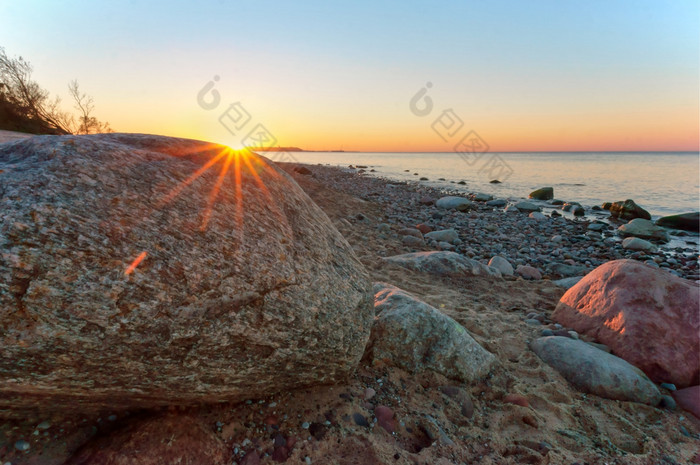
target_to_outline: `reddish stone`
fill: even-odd
[[[378,425],[389,433],[393,433],[396,428],[396,422],[394,418],[394,413],[392,409],[386,406],[380,405],[374,409],[374,413],[377,420]]]
[[[285,462],[288,458],[289,453],[288,449],[284,446],[277,446],[279,447],[275,447],[273,452],[271,456],[273,461],[280,462]]]
[[[421,223],[422,224],[418,224],[416,227],[422,234],[426,234],[433,231],[432,227],[431,227],[428,225]]]
[[[240,463],[240,465],[259,465],[260,463],[260,457],[259,453],[255,450],[248,452],[243,458]]]
[[[542,275],[538,269],[530,266],[524,265],[518,265],[515,271],[515,274],[529,280],[538,280],[542,279]]]
[[[264,423],[267,425],[278,425],[279,423],[277,416],[273,415],[269,415],[264,419]]]
[[[700,384],[700,342],[699,287],[694,283],[663,271],[632,260],[616,260],[604,264],[595,269],[564,294],[552,315],[552,319],[583,334],[587,335],[610,347],[612,353],[644,371],[653,381],[672,383],[681,388]]]
[[[529,407],[529,402],[527,398],[521,395],[517,394],[508,394],[503,398],[503,402],[505,403],[509,403],[517,405],[524,407]]]
[[[673,392],[672,395],[679,407],[691,413],[700,420],[700,386],[693,386],[687,388],[681,389]]]

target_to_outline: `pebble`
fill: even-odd
[[[368,427],[370,426],[368,421],[365,416],[358,412],[357,412],[352,415],[352,417],[354,422],[359,426]]]
[[[676,384],[668,383],[662,383],[661,382],[660,387],[666,389],[670,391],[676,391],[677,389],[675,385]]]
[[[369,387],[365,390],[364,395],[365,400],[369,400],[373,398],[376,394],[376,392],[373,388]]]
[[[677,406],[676,402],[675,401],[672,397],[667,395],[663,395],[659,404],[659,408],[664,408],[668,410],[675,410]]]
[[[24,440],[17,440],[14,445],[15,449],[16,449],[23,452],[29,450],[30,448],[30,443]]]

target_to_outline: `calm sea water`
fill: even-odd
[[[485,154],[478,159],[471,153],[468,159],[454,153],[366,153],[344,152],[295,152],[290,154],[301,163],[322,164],[345,167],[349,165],[365,165],[377,171],[368,174],[392,179],[418,182],[420,176],[429,178],[422,183],[436,187],[453,189],[468,192],[485,192],[501,198],[526,197],[534,189],[545,186],[553,186],[555,198],[567,201],[576,201],[587,206],[631,198],[655,217],[700,210],[700,157],[698,152],[625,152],[501,153]],[[501,179],[502,184],[490,184],[491,179]],[[465,181],[467,185],[457,185],[458,181]]]

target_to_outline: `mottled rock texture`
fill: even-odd
[[[495,361],[494,355],[482,348],[462,326],[453,319],[401,289],[386,283],[375,283],[375,309],[377,316],[372,330],[369,348],[373,360],[385,362],[403,368],[412,373],[419,373],[428,370],[434,371],[447,377],[469,383],[477,381],[486,375]]]
[[[577,389],[606,398],[637,402],[656,406],[662,398],[658,389],[642,371],[620,358],[605,352],[582,341],[565,337],[555,336],[550,336],[537,339],[531,343],[532,350],[543,360],[555,369]]]
[[[654,381],[675,383],[679,388],[698,384],[700,376],[700,340],[699,289],[696,284],[663,271],[632,260],[616,260],[601,265],[583,278],[563,295],[551,318],[567,327],[588,335],[610,347],[613,353],[641,369]]]
[[[373,319],[372,290],[366,272],[328,218],[284,172],[262,157],[203,142],[146,135],[112,134],[85,136],[42,136],[0,145],[0,415],[10,415],[23,408],[49,408],[59,410],[112,409],[241,400],[277,391],[338,380],[353,370],[363,353]]]

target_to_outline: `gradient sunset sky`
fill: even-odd
[[[452,151],[453,140],[443,141],[430,126],[448,108],[464,122],[463,131],[475,130],[493,151],[698,150],[700,125],[700,1],[449,1],[437,2],[391,1],[318,2],[246,1],[74,1],[0,0],[0,44],[10,56],[22,55],[34,65],[34,79],[69,108],[67,85],[75,77],[96,102],[96,115],[120,132],[144,132],[202,139],[235,146],[259,123],[281,144],[315,150],[404,151]],[[236,102],[251,118],[232,135],[218,120]],[[433,103],[432,113],[422,117],[410,111],[409,102],[429,81],[432,86],[426,94]],[[218,106],[207,110],[198,105],[197,94],[210,80],[221,98]]]

